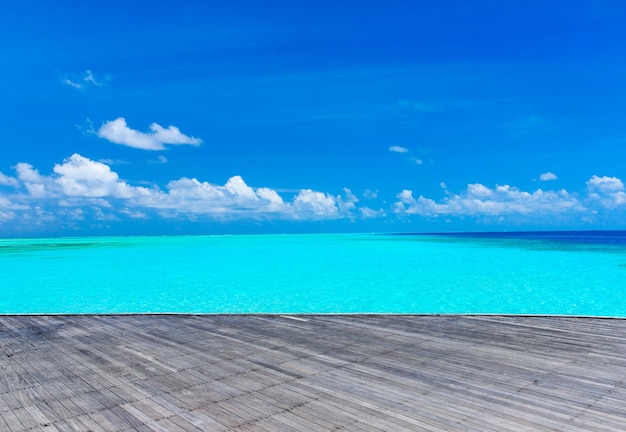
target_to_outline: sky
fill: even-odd
[[[0,0],[0,237],[323,232],[428,232],[626,229],[626,3],[618,0],[470,1],[241,1],[20,1]]]

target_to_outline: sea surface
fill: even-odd
[[[137,313],[300,313],[547,314],[626,317],[626,232],[542,232],[528,233],[443,234],[437,235],[408,234],[244,235],[226,236],[112,237],[25,239],[0,240],[0,314]]]

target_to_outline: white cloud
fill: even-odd
[[[67,210],[67,214],[71,220],[77,221],[81,221],[85,219],[85,213],[82,209],[78,208]]]
[[[78,154],[74,154],[69,158],[65,160],[63,164],[54,166],[54,172],[60,175],[55,180],[64,195],[71,197],[105,197],[128,198],[134,196],[134,189],[127,184],[119,180],[118,174],[112,171],[109,166],[102,163],[93,161]]]
[[[406,148],[401,146],[392,146],[388,148],[390,152],[401,153],[407,153],[410,151]]]
[[[602,213],[626,208],[626,187],[618,177],[593,176],[586,183],[586,190],[580,193],[571,193],[565,190],[544,190],[524,191],[509,185],[489,187],[479,183],[470,184],[461,193],[453,193],[442,183],[444,198],[437,200],[419,195],[408,189],[401,191],[391,208],[383,208],[360,206],[358,198],[348,189],[343,189],[339,195],[311,189],[283,190],[249,186],[241,176],[232,176],[223,184],[216,184],[194,178],[183,177],[169,182],[164,188],[155,185],[148,187],[133,185],[123,179],[107,164],[75,154],[54,166],[50,175],[43,175],[30,164],[23,162],[15,165],[16,177],[2,176],[0,180],[4,186],[0,194],[0,225],[4,227],[43,227],[53,223],[70,225],[80,220],[82,225],[97,221],[111,221],[128,219],[171,218],[194,220],[308,220],[371,218],[389,217],[390,210],[397,215],[474,217],[496,221],[507,215],[522,215],[526,220],[539,219],[548,215],[591,220]],[[364,196],[374,198],[377,192],[367,191]]]
[[[497,186],[493,189],[481,184],[470,184],[465,191],[459,194],[452,194],[439,202],[422,196],[415,199],[411,190],[404,190],[397,195],[398,200],[394,205],[394,212],[405,214],[415,214],[425,216],[435,216],[444,214],[457,215],[492,215],[515,214],[538,214],[557,213],[586,210],[581,202],[565,190],[555,191],[545,191],[538,189],[533,192],[525,192],[509,185]]]
[[[62,83],[69,86],[73,87],[80,90],[84,89],[84,84],[78,83],[77,83],[67,78],[62,80]]]
[[[587,181],[587,185],[591,190],[598,191],[605,193],[612,193],[622,191],[624,190],[624,185],[622,181],[618,178],[605,176],[601,177],[594,175]]]
[[[21,201],[32,203],[53,199],[57,206],[65,208],[89,208],[94,217],[100,220],[114,220],[120,216],[144,218],[152,209],[167,217],[202,215],[218,219],[267,218],[302,220],[353,218],[357,211],[356,205],[358,198],[348,189],[344,189],[342,195],[334,195],[309,189],[298,190],[291,202],[285,202],[278,192],[266,187],[254,188],[246,184],[241,176],[234,176],[228,179],[224,185],[218,185],[192,178],[182,178],[168,182],[164,190],[157,187],[148,188],[131,185],[124,181],[107,164],[75,154],[53,167],[53,175],[43,176],[28,163],[16,164],[18,188],[22,185],[29,193],[20,197]]]
[[[75,197],[68,197],[61,199],[57,202],[60,207],[75,207],[86,206],[102,208],[113,208],[113,206],[108,200],[101,198]]]
[[[147,214],[143,212],[139,211],[135,211],[127,208],[120,210],[120,213],[128,216],[134,219],[147,219]]]
[[[325,193],[313,191],[309,189],[305,189],[300,191],[298,195],[294,198],[293,207],[297,218],[311,218],[309,217],[336,218],[339,214],[339,209],[335,197]]]
[[[83,79],[84,82],[92,84],[96,86],[101,86],[103,82],[98,81],[94,76],[91,70],[86,70]]]
[[[182,134],[178,128],[174,126],[164,128],[155,122],[150,125],[151,133],[145,133],[129,128],[126,121],[122,116],[117,119],[105,122],[97,132],[98,136],[106,139],[111,142],[139,149],[157,151],[165,149],[165,145],[188,145],[199,146],[203,141],[200,139]]]
[[[178,213],[189,213],[210,215],[222,218],[235,217],[274,217],[280,219],[313,220],[351,217],[357,200],[349,190],[344,190],[345,197],[333,196],[329,194],[308,189],[300,190],[291,202],[285,202],[281,196],[273,189],[263,187],[255,189],[247,185],[239,175],[229,178],[224,186],[217,185],[195,179],[184,178],[170,182],[167,186],[167,192],[155,192],[138,200],[141,206],[172,210]]]
[[[31,165],[27,163],[18,163],[15,167],[19,179],[25,182],[41,182],[43,178],[35,168]]]
[[[366,199],[376,199],[378,196],[378,190],[374,191],[370,190],[371,189],[366,189],[363,193],[363,197]]]
[[[104,81],[96,79],[96,78],[91,70],[87,70],[80,74],[73,74],[69,77],[63,78],[61,82],[65,85],[70,86],[79,90],[85,90],[89,86],[94,86],[99,87],[103,85]]]
[[[340,208],[347,210],[351,210],[356,208],[356,204],[359,200],[356,195],[353,194],[351,190],[347,188],[343,188],[344,197],[338,196],[337,198]]]
[[[0,222],[4,222],[12,220],[16,218],[16,214],[13,212],[9,212],[1,210],[0,211]]]
[[[545,172],[540,175],[540,180],[543,181],[547,181],[556,180],[557,178],[557,177],[554,173],[550,172]]]
[[[18,180],[12,177],[7,176],[1,172],[0,173],[0,185],[17,187],[19,184]]]
[[[229,179],[225,185],[225,189],[229,192],[234,196],[240,197],[245,201],[250,200],[255,201],[259,200],[254,190],[247,185],[240,176],[234,176]]]
[[[392,146],[388,148],[390,152],[395,153],[405,154],[405,158],[413,163],[417,165],[422,165],[424,162],[422,158],[415,157],[409,154],[412,152],[408,148],[400,146]],[[417,152],[427,154],[429,150],[419,149],[418,147]]]
[[[375,210],[368,207],[360,207],[359,210],[362,218],[365,219],[369,219],[378,218],[386,216],[386,212],[382,209]]]
[[[285,204],[282,199],[277,192],[271,189],[267,188],[259,188],[256,192],[257,196],[266,204],[266,207],[269,212],[281,212],[285,208]]]
[[[267,188],[254,189],[247,185],[240,176],[232,176],[223,186],[200,181],[196,179],[182,178],[168,183],[166,192],[157,192],[143,198],[138,201],[147,207],[175,210],[179,213],[186,213],[203,214],[224,217],[238,217],[243,215],[252,216],[264,214],[288,214],[289,208],[274,190]]]
[[[39,172],[27,163],[18,163],[15,168],[17,172],[18,178],[26,188],[28,192],[32,197],[39,198],[50,198],[54,196],[54,185],[51,179],[40,175]]]
[[[589,192],[589,198],[592,200],[601,202],[606,207],[612,208],[626,204],[626,194],[623,182],[619,178],[606,176],[600,177],[594,174],[587,183],[587,187]]]

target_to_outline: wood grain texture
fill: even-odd
[[[590,318],[486,316],[299,315],[295,317],[255,315],[102,315],[94,316],[0,316],[0,431],[211,431],[325,431],[329,430],[394,431],[474,430],[487,431],[552,430],[567,431],[626,430],[626,320]]]

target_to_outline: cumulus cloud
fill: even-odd
[[[132,185],[125,181],[107,164],[87,158],[79,154],[74,154],[61,163],[54,165],[51,175],[42,175],[29,163],[20,163],[15,166],[17,177],[12,181],[3,179],[17,190],[12,196],[0,195],[1,219],[6,220],[15,217],[15,210],[28,210],[31,219],[36,218],[35,209],[39,208],[40,215],[75,220],[87,217],[88,212],[94,220],[118,220],[125,217],[137,219],[150,217],[183,217],[194,218],[202,216],[220,220],[231,220],[243,218],[289,220],[310,220],[352,218],[357,214],[356,204],[359,200],[347,189],[337,196],[307,188],[298,190],[290,201],[286,201],[276,190],[265,187],[256,188],[248,185],[241,176],[232,176],[222,185],[185,177],[170,181],[163,189],[155,185],[150,188]],[[46,212],[41,207],[54,210]]]
[[[605,206],[611,208],[626,204],[626,194],[623,182],[618,178],[605,176],[601,177],[594,175],[587,182],[587,186],[589,193],[589,199],[600,202]]]
[[[550,172],[544,172],[546,173],[542,173],[539,178],[540,178],[541,181],[547,181],[556,180],[557,178],[557,177],[554,173]]]
[[[71,197],[104,197],[129,198],[134,195],[133,188],[124,182],[120,181],[118,174],[112,171],[109,166],[102,163],[93,161],[78,154],[74,154],[69,158],[65,160],[63,164],[55,164],[53,171],[60,176],[54,180],[59,186],[63,195]]]
[[[223,185],[218,185],[207,182],[202,182],[194,178],[182,178],[168,183],[166,192],[157,192],[142,198],[141,202],[144,206],[173,210],[184,213],[206,214],[220,216],[232,216],[268,214],[277,213],[287,213],[287,207],[280,196],[273,190],[266,188],[259,188],[255,190],[246,184],[241,176],[233,176]]]
[[[142,206],[173,210],[179,213],[189,213],[210,215],[222,218],[254,217],[263,216],[281,219],[307,220],[328,219],[336,219],[346,217],[350,217],[350,213],[354,208],[352,197],[347,194],[346,198],[336,197],[326,193],[307,189],[300,190],[291,202],[285,202],[281,196],[275,190],[264,187],[254,189],[246,184],[241,176],[232,176],[223,186],[200,181],[196,179],[183,178],[168,183],[166,192],[157,191],[138,199]]]
[[[18,163],[15,168],[17,173],[17,176],[32,197],[39,198],[49,198],[54,196],[54,185],[52,179],[40,175],[38,171],[31,165],[27,163]]]
[[[316,215],[326,218],[333,218],[337,217],[339,211],[336,199],[330,195],[322,192],[318,192],[308,189],[306,189],[299,192],[295,198],[293,204],[297,218],[304,218]]]
[[[224,218],[253,217],[264,216],[285,219],[303,220],[334,219],[351,217],[357,198],[348,190],[344,190],[344,196],[334,196],[330,194],[309,189],[300,189],[291,202],[286,202],[277,191],[265,187],[253,188],[246,184],[241,176],[233,176],[223,185],[218,185],[192,178],[183,178],[169,182],[166,187],[166,191],[155,191],[136,199],[140,206],[171,210],[180,213],[204,214]]]
[[[508,185],[498,186],[491,188],[481,184],[470,184],[465,191],[459,194],[451,194],[439,202],[421,195],[416,199],[411,190],[403,190],[397,196],[398,200],[394,205],[394,212],[405,214],[415,214],[424,216],[453,215],[478,215],[535,214],[558,213],[573,211],[582,211],[586,209],[578,198],[564,190],[554,191],[545,191],[538,189],[533,192],[522,191],[517,188]]]
[[[146,150],[157,151],[164,150],[166,145],[189,145],[198,146],[202,143],[201,139],[185,135],[176,127],[170,125],[167,129],[156,123],[151,123],[150,128],[151,132],[147,133],[132,129],[127,124],[125,118],[119,117],[117,119],[105,122],[97,132],[98,136],[114,143],[134,148]]]
[[[388,148],[390,152],[401,153],[408,153],[409,151],[406,147],[398,146],[392,146]]]
[[[580,220],[597,217],[601,213],[619,215],[618,209],[626,210],[626,188],[620,178],[593,175],[586,183],[586,189],[578,193],[572,193],[565,190],[543,190],[525,191],[510,185],[487,186],[479,183],[469,184],[462,192],[454,193],[441,183],[443,198],[436,200],[406,189],[397,194],[396,202],[387,207],[361,206],[356,195],[346,187],[338,195],[312,189],[282,190],[248,185],[241,176],[232,176],[222,184],[184,177],[169,181],[164,187],[153,185],[149,187],[134,185],[123,179],[106,163],[92,160],[79,154],[74,154],[54,166],[50,174],[42,174],[33,166],[25,162],[14,165],[15,177],[2,174],[0,178],[0,226],[15,227],[47,226],[51,223],[68,224],[80,222],[157,218],[173,218],[193,220],[296,220],[307,221],[337,219],[374,218],[409,215],[424,217],[452,216],[459,217],[483,217],[482,220],[497,220],[507,215],[516,215],[539,220],[546,215],[572,215]],[[374,199],[378,194],[369,190],[364,193],[365,198]]]
[[[601,177],[594,175],[587,181],[587,185],[591,190],[598,191],[605,193],[612,193],[622,191],[624,190],[624,184],[619,178],[615,177],[611,177],[605,176]]]

